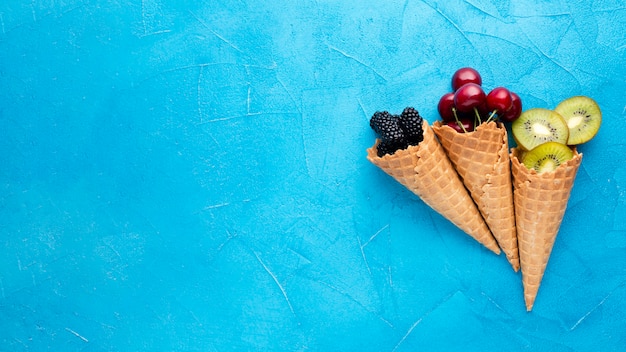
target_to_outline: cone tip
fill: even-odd
[[[533,298],[527,297],[525,297],[525,301],[526,307],[527,312],[528,312],[532,311],[534,304],[534,296]]]
[[[510,256],[507,254],[507,259],[509,263],[513,269],[516,274],[520,269],[520,263],[519,258],[515,258]]]

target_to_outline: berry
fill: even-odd
[[[454,104],[454,93],[450,92],[443,95],[440,99],[438,106],[438,111],[443,121],[455,121]]]
[[[455,92],[454,101],[457,110],[464,112],[469,112],[473,110],[482,104],[485,100],[485,94],[483,90],[480,85],[473,83],[467,83],[462,86]]]
[[[486,99],[486,104],[489,111],[494,111],[499,114],[501,114],[507,111],[511,108],[512,101],[512,97],[510,92],[507,88],[501,87],[497,87],[492,90],[487,94]]]
[[[461,133],[470,132],[474,130],[474,124],[473,120],[464,118],[458,121],[453,121],[445,123],[459,133]]]
[[[386,111],[381,112],[376,112],[370,120],[370,127],[380,136],[381,142],[378,148],[379,157],[385,154],[393,154],[396,150],[408,147],[408,143],[404,132],[400,126],[399,121],[399,116],[395,115],[392,115]]]
[[[396,151],[402,149],[404,149],[408,146],[404,143],[396,143],[388,141],[382,141],[378,144],[377,149],[377,154],[380,158],[387,154],[391,155],[395,153]]]
[[[398,122],[398,115],[393,115],[386,111],[382,112],[376,112],[370,120],[370,125],[373,130],[379,135],[382,140],[388,141],[392,141],[396,142],[401,140],[405,138],[404,133],[401,128]]]
[[[385,134],[381,134],[381,138],[385,141],[391,142],[395,144],[402,144],[404,140],[405,142],[406,137],[404,132],[397,122],[397,117],[396,119],[396,123],[394,127],[386,131],[385,130]]]
[[[512,92],[511,93],[512,102],[511,106],[507,111],[500,115],[500,120],[507,122],[512,122],[519,118],[522,112],[522,105],[521,98],[516,93]]]
[[[387,154],[392,154],[397,150],[392,150],[392,149],[387,142],[382,141],[378,144],[377,149],[377,155],[380,157],[382,157]]]
[[[460,69],[455,72],[452,78],[452,87],[453,91],[455,91],[465,84],[472,83],[476,84],[480,86],[482,83],[482,79],[479,73],[474,69],[469,67],[465,67]]]
[[[371,117],[370,122],[370,126],[374,131],[374,132],[378,134],[382,137],[387,131],[393,129],[397,125],[397,121],[395,117],[386,111],[381,112],[377,112]]]
[[[477,106],[478,114],[482,117],[487,117],[489,116],[491,112],[487,105],[486,101],[482,101],[484,102],[478,105],[480,106]]]
[[[416,145],[420,143],[423,139],[423,118],[420,116],[418,111],[411,107],[406,107],[398,119],[398,122],[406,137],[408,144],[412,145]]]

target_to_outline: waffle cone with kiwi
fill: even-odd
[[[445,151],[472,197],[489,228],[515,271],[519,270],[520,264],[513,203],[513,189],[511,181],[509,152],[507,132],[505,128],[501,123],[492,122],[480,124],[474,131],[466,133],[459,133],[447,126],[435,121],[433,129]]]
[[[514,189],[514,199],[516,222],[525,302],[527,310],[531,311],[553,247],[560,226],[563,218],[578,169],[582,160],[582,154],[574,151],[574,157],[557,167],[555,171],[538,173],[522,164],[519,159],[520,151],[513,147],[510,157]]]
[[[417,145],[398,150],[393,154],[380,157],[377,154],[377,147],[380,141],[378,139],[375,145],[367,150],[367,159],[380,168],[418,196],[433,209],[449,220],[459,228],[495,253],[499,255],[500,249],[475,205],[426,120],[423,120],[423,140]]]

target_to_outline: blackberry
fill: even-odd
[[[381,139],[377,149],[378,156],[381,157],[387,154],[393,154],[400,149],[405,149],[410,145],[418,145],[423,139],[423,130],[422,126],[423,120],[418,111],[411,107],[406,107],[401,115],[393,115],[386,111],[378,112],[374,113],[370,120],[370,126]]]
[[[382,141],[378,144],[377,149],[377,154],[379,157],[383,157],[384,155],[388,154],[392,155],[393,154],[398,150],[404,149],[408,147],[408,144],[403,140],[399,142],[383,141]]]
[[[387,154],[392,154],[397,150],[393,150],[392,146],[390,146],[387,142],[383,141],[382,141],[378,144],[377,149],[377,153],[378,157],[382,157]]]
[[[397,124],[397,118],[386,111],[381,112],[377,112],[371,117],[370,122],[370,126],[378,135],[382,136],[386,133],[384,132],[394,129]]]
[[[408,144],[412,145],[416,145],[420,143],[423,139],[423,118],[420,116],[418,111],[412,107],[406,107],[398,119],[398,123],[401,128],[405,134]]]
[[[390,142],[393,144],[401,144],[405,139],[405,134],[399,124],[399,116],[395,115],[392,115],[386,111],[382,112],[376,112],[372,117],[370,121],[370,125],[374,131],[378,134],[381,140],[384,141]]]

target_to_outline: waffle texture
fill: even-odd
[[[513,188],[511,180],[510,162],[507,132],[505,127],[500,123],[492,122],[480,124],[475,131],[466,133],[459,133],[447,126],[443,125],[439,122],[434,122],[433,129],[446,153],[472,197],[493,235],[504,252],[513,269],[517,272],[520,266],[513,200]]]
[[[532,310],[539,287],[543,276],[561,223],[564,215],[577,172],[582,160],[582,154],[575,152],[574,158],[559,166],[554,172],[546,172],[539,174],[534,170],[529,169],[518,160],[519,150],[513,148],[510,157],[514,188],[514,201],[525,303],[528,311]]]
[[[433,209],[445,217],[462,230],[496,254],[500,254],[500,249],[475,205],[449,160],[427,121],[423,120],[424,140],[419,145],[396,151],[393,155],[377,156],[377,146],[380,141],[377,140],[375,145],[367,150],[367,159],[380,168],[418,196]]]

